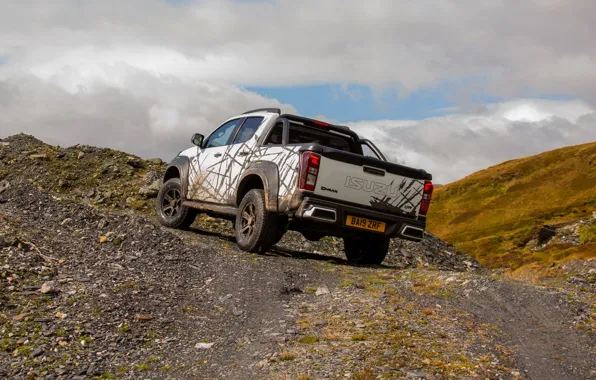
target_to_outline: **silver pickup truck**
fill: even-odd
[[[251,252],[264,252],[277,243],[288,229],[297,231],[310,240],[318,240],[325,236],[343,237],[347,260],[352,262],[366,264],[380,264],[384,260],[392,237],[416,241],[423,239],[427,215],[433,190],[432,176],[425,171],[388,162],[380,151],[371,141],[361,138],[350,128],[283,113],[275,108],[253,110],[227,120],[206,137],[200,134],[192,135],[193,146],[179,153],[168,166],[163,179],[163,185],[156,200],[156,215],[163,225],[174,228],[188,228],[199,212],[232,220],[236,233],[236,242],[241,249]]]

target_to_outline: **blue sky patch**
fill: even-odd
[[[301,115],[308,117],[323,115],[343,123],[352,121],[390,119],[399,120],[418,120],[450,114],[459,107],[464,108],[510,100],[505,98],[485,95],[483,80],[472,79],[455,83],[444,83],[438,86],[423,88],[400,99],[397,89],[383,91],[381,96],[376,95],[369,86],[357,85],[344,86],[337,84],[282,87],[246,87],[246,90],[253,91],[263,96],[276,99],[282,103],[292,104]],[[530,91],[524,96],[534,98],[556,100],[569,100],[563,96],[534,93]]]
[[[341,122],[346,122],[363,120],[398,119],[418,120],[430,117],[443,115],[448,112],[447,110],[461,103],[462,99],[458,99],[454,94],[457,86],[453,84],[444,84],[436,87],[423,89],[410,94],[400,99],[397,89],[393,90],[385,90],[379,97],[369,86],[355,85],[344,86],[338,85],[314,85],[294,87],[248,87],[247,90],[253,91],[266,97],[274,98],[283,103],[288,103],[293,105],[299,113],[307,117],[313,117],[321,114]],[[470,103],[487,103],[499,101],[499,98],[485,96],[477,94],[473,94],[469,96],[463,95]]]

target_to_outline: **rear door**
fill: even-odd
[[[261,116],[252,116],[245,119],[237,133],[231,145],[227,151],[226,163],[227,171],[227,182],[228,180],[226,199],[233,199],[239,180],[242,174],[251,161],[255,153],[255,149],[257,142],[255,134],[264,121],[265,117]]]

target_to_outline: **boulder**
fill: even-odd
[[[157,179],[159,180],[154,180],[150,185],[144,186],[140,188],[139,193],[141,195],[148,198],[152,197],[156,197],[161,187],[161,180]]]
[[[556,232],[556,230],[550,226],[546,225],[541,228],[541,229],[538,234],[538,245],[542,245],[548,242],[551,238],[555,236]]]

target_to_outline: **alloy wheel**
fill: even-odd
[[[255,230],[256,216],[256,210],[255,205],[251,203],[247,203],[242,211],[241,227],[240,232],[244,237],[249,238],[252,236]]]
[[[169,218],[175,217],[180,211],[182,200],[180,195],[180,191],[177,189],[169,189],[164,195],[162,202],[162,211],[164,215]]]

